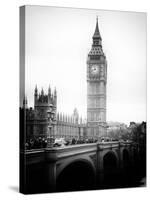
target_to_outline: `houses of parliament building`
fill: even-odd
[[[34,96],[34,108],[28,108],[27,99],[24,99],[23,108],[25,111],[26,130],[26,134],[27,138],[32,136],[34,137],[43,136],[47,136],[49,130],[48,125],[49,125],[48,116],[48,111],[51,106],[54,113],[52,131],[52,135],[60,137],[64,137],[68,136],[72,138],[85,137],[91,137],[98,138],[106,135],[106,95],[107,73],[107,60],[102,48],[102,40],[99,29],[98,22],[97,18],[95,31],[92,40],[93,40],[90,52],[88,53],[87,60],[87,77],[85,77],[87,82],[87,117],[86,122],[81,119],[79,119],[79,115],[77,109],[75,109],[72,116],[68,116],[58,112],[57,109],[57,93],[56,89],[52,92],[50,86],[46,92],[42,89],[39,93],[37,86],[35,87]]]

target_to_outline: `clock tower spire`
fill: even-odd
[[[98,16],[97,19],[95,31],[93,37],[93,45],[100,45],[101,47],[101,43],[102,39],[99,31],[98,20]]]
[[[92,36],[93,41],[91,49],[88,55],[87,62],[87,120],[88,132],[88,136],[93,137],[99,138],[102,136],[106,136],[106,94],[107,74],[107,64],[106,57],[103,51],[102,46],[102,39],[100,34],[98,22],[98,18],[97,18],[95,31],[93,37]]]

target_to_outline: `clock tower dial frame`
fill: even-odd
[[[93,37],[93,43],[87,59],[87,117],[88,135],[89,137],[93,137],[98,139],[103,136],[106,136],[106,94],[107,74],[107,60],[102,48],[102,39],[99,30],[98,23],[98,19],[97,19],[95,31]]]
[[[99,73],[99,66],[95,64],[96,65],[92,65],[91,68],[91,73],[94,77],[94,75],[98,75]]]

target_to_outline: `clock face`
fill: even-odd
[[[93,74],[97,74],[99,70],[99,67],[97,65],[93,65],[91,68],[91,73]]]

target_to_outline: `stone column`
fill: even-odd
[[[123,157],[123,151],[124,147],[120,144],[120,150],[119,148],[120,152],[119,151],[120,155],[120,171],[122,172],[124,168]]]
[[[97,149],[98,147],[97,156],[97,182],[96,180],[97,184],[98,187],[102,185],[104,180],[104,176],[103,161],[103,150],[101,149],[100,148],[98,143]]]
[[[132,169],[134,166],[134,151],[132,143],[129,148],[129,154],[130,162]]]
[[[56,190],[56,163],[54,162],[50,163],[47,163],[46,169],[46,173],[47,187],[48,192],[55,192]]]

